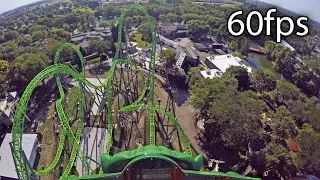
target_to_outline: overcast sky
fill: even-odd
[[[282,7],[309,17],[319,22],[320,22],[320,15],[319,11],[320,5],[320,0],[259,0],[262,1],[267,2],[271,4],[274,4],[278,6]],[[35,2],[38,0],[0,0],[0,13],[13,9],[20,6]]]
[[[31,3],[34,2],[39,1],[37,0],[0,0],[0,13],[2,13],[12,9],[16,8],[20,6],[26,5]]]

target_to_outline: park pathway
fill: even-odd
[[[188,104],[188,100],[186,103],[179,107],[180,106],[176,106],[176,116],[179,122],[179,123],[184,130],[193,148],[196,152],[198,154],[202,154],[206,159],[207,157],[205,153],[204,153],[202,149],[198,144],[197,140],[194,138],[198,136],[198,134],[195,125],[194,125],[196,120],[195,117],[196,110],[190,105]]]

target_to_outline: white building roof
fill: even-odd
[[[252,68],[245,65],[239,57],[234,57],[234,56],[230,54],[225,54],[227,55],[210,56],[206,58],[213,64],[222,72],[226,72],[226,69],[230,67],[231,66],[241,66],[247,69],[250,74],[252,72]]]
[[[82,136],[81,141],[81,150],[83,154],[91,158],[92,160],[88,158],[86,158],[92,169],[96,169],[100,167],[99,166],[96,162],[101,163],[100,158],[101,155],[104,151],[106,139],[108,134],[107,133],[107,129],[103,128],[86,127]],[[80,176],[87,175],[87,170],[85,165],[84,163],[86,162],[82,162],[79,156],[78,157],[76,161],[76,168]]]
[[[210,69],[212,70],[208,70],[200,71],[200,74],[205,78],[213,79],[213,78],[217,77],[221,77],[223,73],[219,70],[217,69]]]
[[[284,40],[282,40],[281,44],[286,47],[290,49],[291,51],[295,51],[295,49],[288,43]]]
[[[13,159],[12,152],[9,143],[12,142],[12,135],[11,133],[7,133],[2,143],[0,150],[0,177],[5,177],[18,179],[15,166]],[[37,134],[23,134],[22,137],[22,149],[23,149],[26,156],[30,162],[30,165],[33,166],[34,160],[33,158],[31,161],[31,155],[35,144],[37,139]]]

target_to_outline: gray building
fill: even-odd
[[[71,41],[72,43],[77,45],[77,47],[81,47],[85,49],[89,55],[90,53],[91,55],[91,50],[89,47],[89,41],[92,40],[105,40],[112,41],[112,34],[110,30],[110,28],[95,28],[96,31],[89,32],[85,33],[78,33],[72,36],[71,37]]]

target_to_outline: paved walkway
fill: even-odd
[[[185,133],[189,139],[190,142],[193,148],[197,153],[197,154],[201,154],[204,155],[205,158],[207,158],[206,154],[203,152],[201,147],[199,146],[195,137],[198,136],[196,128],[194,124],[195,124],[195,109],[190,105],[187,102],[181,106],[180,107],[176,106],[176,115],[180,125],[184,129]]]

